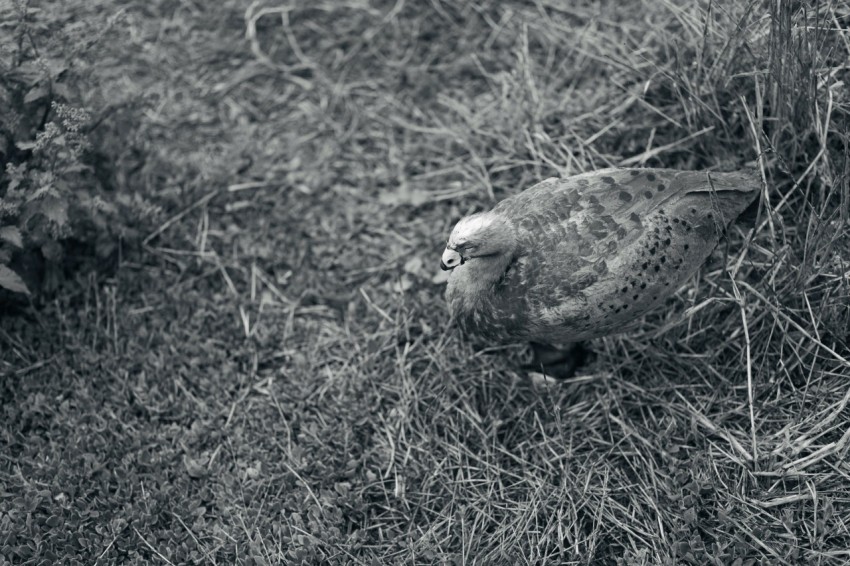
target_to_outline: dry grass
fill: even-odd
[[[30,560],[73,551],[83,563],[394,564],[845,564],[850,558],[850,467],[845,460],[850,446],[850,166],[848,155],[850,7],[847,2],[620,2],[351,1],[296,8],[270,2],[226,2],[221,10],[159,2],[127,10],[129,36],[151,49],[139,53],[135,75],[158,102],[148,110],[138,144],[148,153],[127,183],[172,211],[114,278],[82,277],[42,310],[0,322],[4,423],[0,531],[14,532],[0,546],[25,547],[27,506],[40,534]],[[437,274],[438,253],[453,221],[546,177],[617,165],[728,169],[756,163],[766,183],[755,225],[738,224],[705,268],[634,331],[592,343],[597,359],[569,384],[536,391],[515,371],[521,347],[495,349],[463,339],[449,324]],[[77,548],[47,522],[55,515],[89,543]]]

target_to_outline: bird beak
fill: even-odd
[[[441,269],[445,271],[450,270],[464,263],[465,259],[455,250],[446,247],[441,259]]]

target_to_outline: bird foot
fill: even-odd
[[[537,343],[531,343],[533,354],[533,361],[521,367],[527,372],[534,386],[543,385],[549,385],[566,380],[574,376],[578,368],[584,364],[589,357],[590,353],[581,343],[577,343],[566,349],[561,349]]]

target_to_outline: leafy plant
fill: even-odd
[[[85,25],[68,16],[83,10],[82,5],[68,5],[65,11],[32,6],[29,0],[17,0],[12,4],[0,8],[0,20],[10,22],[11,32],[0,36],[0,105],[7,109],[0,117],[0,158],[5,165],[0,171],[0,288],[16,293],[30,294],[33,285],[52,287],[56,282],[56,274],[65,256],[63,243],[71,237],[86,241],[98,233],[107,233],[118,217],[116,205],[103,200],[104,188],[94,169],[92,131],[102,120],[93,118],[86,106],[94,85],[91,66],[83,65],[84,55],[105,37],[106,29],[87,37]]]

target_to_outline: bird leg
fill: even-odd
[[[524,370],[542,374],[546,378],[557,380],[564,380],[573,376],[578,368],[584,364],[589,356],[589,352],[582,343],[574,343],[567,348],[563,349],[540,343],[530,342],[534,358],[530,364],[523,366]]]

